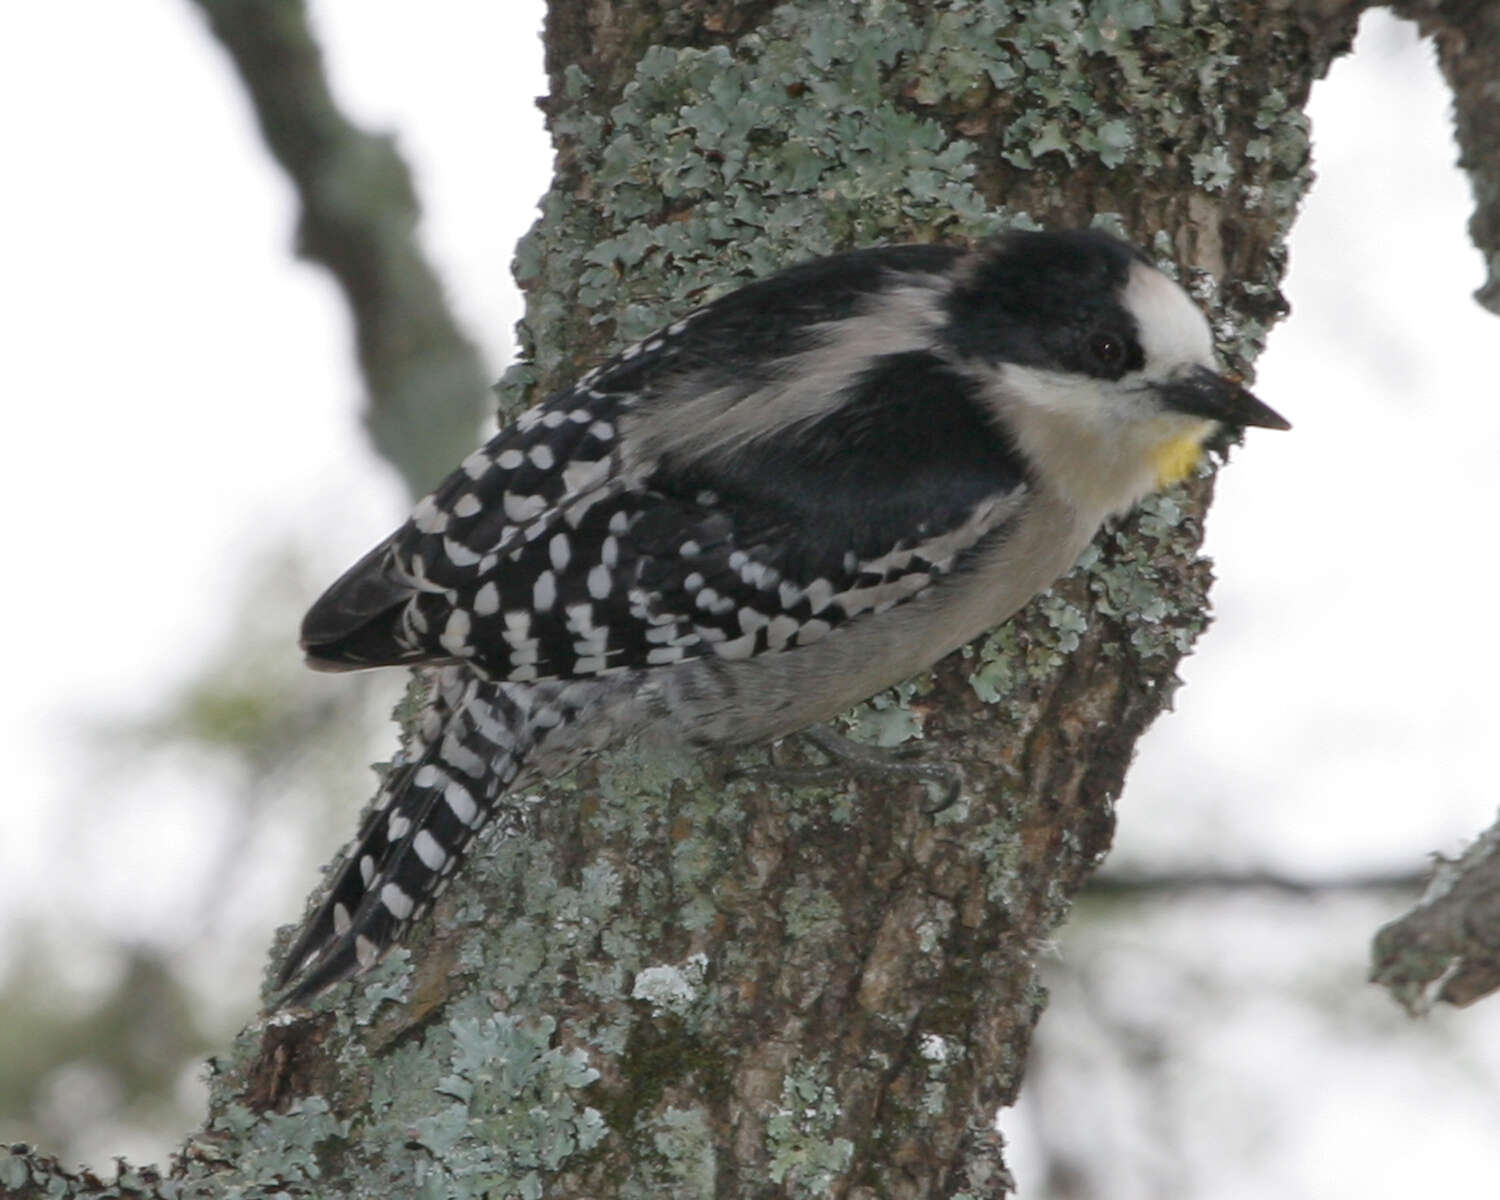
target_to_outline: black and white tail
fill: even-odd
[[[477,834],[498,816],[504,794],[516,778],[539,735],[556,723],[554,706],[540,704],[534,690],[488,682],[459,667],[433,672],[434,692],[412,746],[385,777],[371,813],[317,910],[302,928],[283,963],[276,986],[288,989],[279,1003],[298,1003],[333,983],[374,964],[400,938],[407,924],[422,917],[444,890]]]

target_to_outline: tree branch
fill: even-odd
[[[1396,1000],[1413,1015],[1423,1014],[1437,1001],[1464,1007],[1500,989],[1500,823],[1499,819],[1456,860],[1439,859],[1428,882],[1426,893],[1412,910],[1375,934],[1371,980],[1389,989]]]
[[[1084,894],[1092,898],[1147,898],[1178,893],[1269,891],[1297,897],[1311,897],[1333,893],[1398,891],[1411,892],[1420,889],[1427,876],[1420,872],[1399,871],[1318,878],[1301,878],[1268,871],[1244,871],[1188,870],[1177,872],[1131,873],[1106,871],[1094,876],[1086,886]]]
[[[309,28],[303,0],[195,0],[244,83],[266,144],[294,183],[301,206],[297,253],[330,269],[352,308],[358,356],[370,397],[365,422],[378,452],[396,467],[414,496],[424,493],[473,447],[480,417],[490,403],[489,381],[480,357],[449,310],[440,282],[422,253],[414,236],[421,212],[411,178],[390,137],[366,133],[344,118],[330,91],[320,51]]]
[[[1452,91],[1456,137],[1460,150],[1459,165],[1469,173],[1476,206],[1469,225],[1472,240],[1486,260],[1487,280],[1474,294],[1482,305],[1500,315],[1500,86],[1500,5],[1490,0],[1400,0],[1392,6],[1396,12],[1416,21],[1423,34],[1434,40],[1441,69]]]

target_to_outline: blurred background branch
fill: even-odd
[[[442,285],[423,253],[416,234],[420,208],[411,176],[391,136],[367,133],[344,116],[332,95],[303,0],[194,0],[243,82],[267,146],[294,184],[301,206],[297,253],[326,267],[334,275],[352,310],[359,361],[370,397],[364,420],[377,451],[397,468],[413,497],[423,494],[472,449],[490,392],[481,357],[450,311]]]

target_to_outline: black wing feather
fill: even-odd
[[[822,260],[736,291],[618,357],[503,430],[419,506],[406,526],[354,568],[311,610],[303,639],[314,661],[353,665],[465,660],[489,679],[521,682],[574,678],[716,654],[733,658],[813,641],[843,622],[914,595],[952,567],[989,526],[977,523],[968,542],[952,540],[985,505],[1025,487],[1025,462],[987,415],[975,385],[927,352],[894,353],[876,360],[820,418],[715,455],[712,464],[666,461],[627,469],[619,427],[638,404],[698,371],[716,349],[745,342],[724,336],[725,326],[756,328],[768,340],[759,370],[798,347],[790,333],[852,313],[888,270],[938,270],[960,252],[943,247],[892,247]],[[736,365],[719,361],[705,380],[720,379]]]

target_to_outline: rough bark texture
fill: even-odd
[[[1007,626],[851,715],[854,735],[956,763],[965,783],[956,797],[895,776],[790,789],[730,775],[766,756],[695,764],[644,759],[628,747],[551,788],[524,834],[481,852],[410,947],[306,1014],[254,1024],[215,1068],[211,1117],[162,1180],[135,1173],[116,1194],[164,1196],[1000,1197],[1010,1190],[993,1113],[1016,1095],[1042,999],[1036,957],[1112,838],[1114,804],[1136,738],[1171,698],[1178,663],[1204,625],[1209,568],[1196,554],[1212,480],[1202,477],[1102,536],[1081,567]],[[525,362],[508,379],[517,406],[601,354],[747,278],[811,255],[870,241],[977,238],[1009,222],[1111,225],[1171,262],[1217,317],[1230,360],[1247,365],[1279,312],[1284,236],[1308,178],[1304,101],[1311,83],[1349,42],[1359,4],[1104,0],[1067,4],[795,0],[783,4],[661,0],[553,0],[546,36],[559,174],[517,262],[529,294]],[[0,1160],[0,1194],[101,1194],[40,1156]],[[793,740],[778,755],[795,764],[810,754]]]
[[[1500,821],[1481,834],[1458,860],[1438,859],[1424,895],[1409,913],[1381,928],[1374,941],[1371,980],[1389,989],[1395,999],[1414,1016],[1424,1014],[1436,1001],[1463,1007],[1500,990],[1500,825]]]

